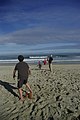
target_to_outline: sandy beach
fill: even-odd
[[[39,70],[37,65],[31,65],[30,63],[31,75],[29,76],[29,80],[28,80],[33,91],[33,98],[31,99],[30,100],[27,96],[25,99],[24,103],[21,102],[18,97],[18,91],[16,87],[17,77],[15,80],[12,78],[12,74],[14,67],[14,65],[8,65],[10,64],[6,65],[0,65],[0,120],[79,120],[80,118],[80,64],[74,64],[54,65],[53,63],[53,72],[50,72],[48,68],[48,65],[43,65],[41,70]],[[26,90],[25,86],[23,86],[23,93],[25,96],[25,90]]]

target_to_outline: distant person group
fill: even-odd
[[[46,65],[48,61],[48,63],[50,72],[51,71],[53,71],[52,66],[52,64],[53,58],[51,54],[48,58],[47,56],[47,60],[45,59],[44,58],[43,64]],[[38,63],[39,69],[43,68],[42,67],[42,62],[40,60]]]
[[[38,61],[38,65],[40,70],[42,67],[42,62],[45,66],[47,64],[47,60],[45,58],[44,61]]]

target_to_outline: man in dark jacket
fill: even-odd
[[[52,71],[52,63],[53,59],[52,55],[51,55],[48,60],[49,66],[50,71]]]

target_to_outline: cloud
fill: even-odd
[[[71,42],[79,43],[80,41],[80,30],[67,30],[69,31],[65,30],[63,32],[63,30],[61,31],[57,29],[45,27],[44,26],[42,27],[38,27],[25,29],[10,33],[0,37],[0,44],[9,43],[24,44],[29,45],[44,44],[49,43],[53,43],[53,44],[57,42],[60,43],[60,42],[63,43],[71,43],[69,42],[73,43]]]
[[[17,1],[12,0],[8,0],[7,2],[4,0],[4,2],[1,0],[0,11],[0,44],[4,45],[3,46],[3,48],[7,48],[5,50],[13,52],[20,51],[28,51],[26,50],[33,52],[32,50],[36,51],[37,52],[44,50],[45,52],[49,50],[54,51],[54,47],[55,49],[68,48],[75,48],[75,44],[74,47],[71,44],[77,43],[78,45],[80,42],[80,14],[79,16],[80,9],[78,6],[77,2],[75,0],[65,0],[67,1],[61,0],[63,1],[57,0],[40,0],[42,1],[36,0],[27,0],[29,1],[23,0],[15,0]]]

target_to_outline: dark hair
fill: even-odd
[[[21,55],[20,56],[19,54],[18,59],[21,63],[24,59],[25,58]]]

